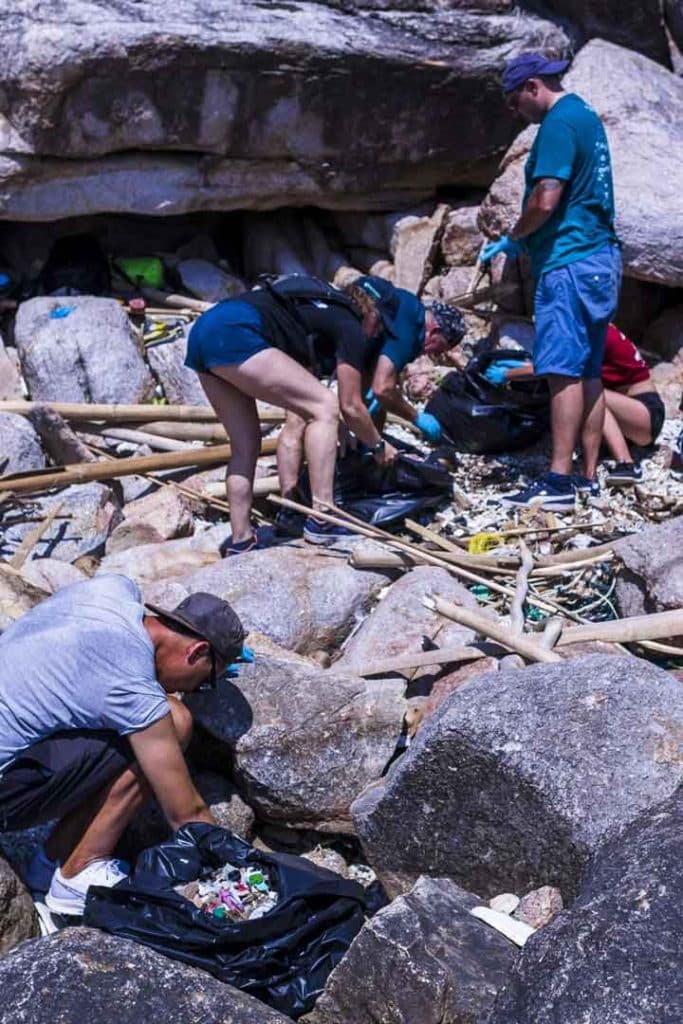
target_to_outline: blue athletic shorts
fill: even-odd
[[[211,367],[242,363],[255,354],[271,347],[262,334],[262,323],[259,311],[249,303],[236,300],[225,300],[214,306],[198,318],[189,333],[185,365],[198,372],[210,372]]]
[[[534,368],[537,375],[553,374],[586,379],[599,379],[601,374],[607,327],[616,310],[621,282],[621,256],[618,246],[607,245],[597,252],[577,261],[541,274],[535,291],[535,316],[536,338],[533,356]]]

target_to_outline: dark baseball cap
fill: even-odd
[[[212,666],[211,685],[215,687],[216,679],[215,657],[227,664],[233,663],[241,654],[246,632],[237,614],[227,602],[212,594],[204,592],[198,592],[190,595],[171,611],[150,603],[145,606],[161,619],[167,621],[171,626],[175,624],[182,630],[208,642],[211,648]]]
[[[400,306],[400,294],[392,283],[376,275],[364,275],[353,282],[356,286],[361,288],[374,300],[384,328],[395,337],[398,333],[397,322]]]
[[[566,71],[570,63],[569,60],[550,59],[539,53],[524,53],[507,62],[502,77],[502,87],[505,94],[512,92],[524,84],[529,78],[560,74]]]

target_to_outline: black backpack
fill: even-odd
[[[310,369],[318,377],[329,374],[334,367],[321,366],[315,348],[315,335],[311,333],[299,310],[302,303],[317,300],[346,309],[358,318],[358,310],[348,297],[339,289],[327,282],[312,275],[291,274],[281,276],[261,275],[253,289],[249,293],[249,301],[261,309],[270,336],[277,339],[276,346]]]
[[[517,359],[528,362],[529,356],[516,350],[499,350],[472,358],[463,372],[453,371],[446,376],[425,407],[425,411],[436,417],[446,436],[457,451],[493,454],[523,449],[536,441],[549,430],[550,398],[546,381],[541,378],[515,382],[507,387],[494,386],[483,375],[489,364],[500,359]]]

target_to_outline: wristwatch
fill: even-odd
[[[371,451],[373,455],[378,455],[384,453],[386,445],[385,441],[382,437],[371,447]]]

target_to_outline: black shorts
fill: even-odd
[[[123,773],[135,760],[128,739],[112,731],[98,730],[65,730],[54,734],[28,748],[0,776],[0,830],[10,830],[24,828],[62,817],[91,798]]]
[[[666,417],[665,406],[659,394],[655,391],[651,391],[631,396],[647,407],[650,417],[651,431],[652,433],[651,444],[655,443],[664,423]]]

